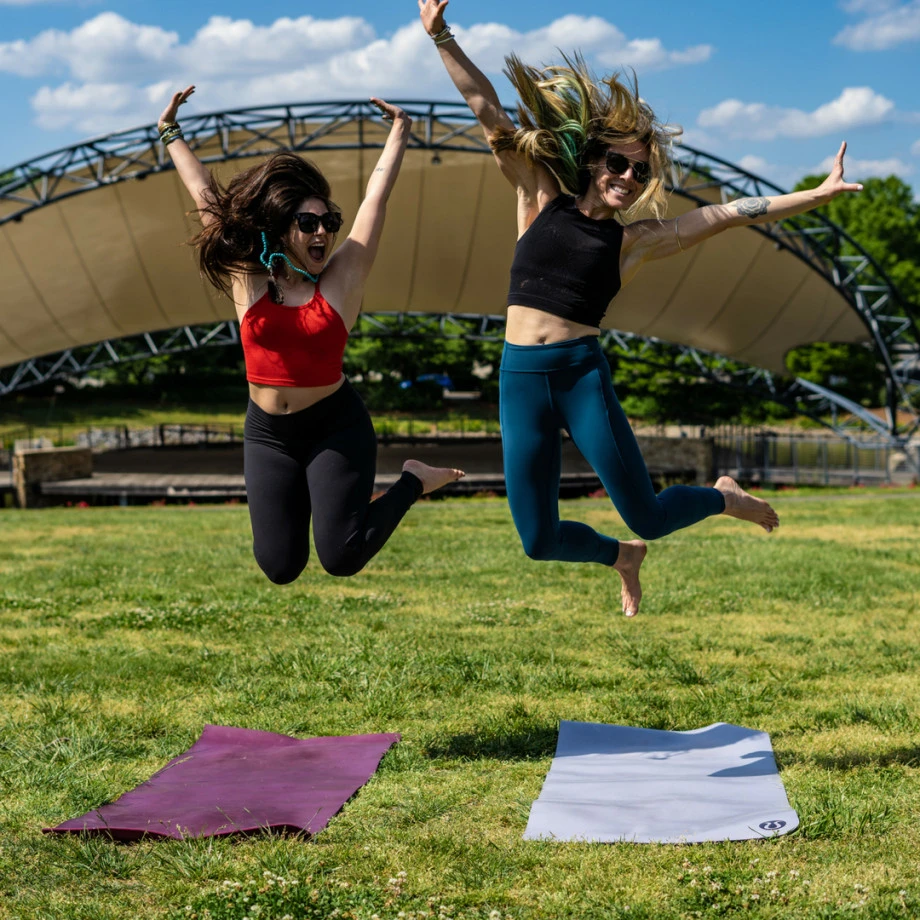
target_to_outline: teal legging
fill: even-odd
[[[521,346],[505,343],[500,372],[500,413],[506,486],[511,513],[526,554],[533,559],[615,564],[620,543],[579,522],[559,521],[558,496],[561,472],[561,430],[567,430],[578,449],[597,474],[627,526],[642,539],[655,539],[724,511],[724,498],[719,491],[708,487],[672,486],[656,495],[638,444],[612,387],[610,371],[597,338],[590,336],[549,345]]]

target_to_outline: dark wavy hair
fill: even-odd
[[[329,183],[314,164],[292,153],[279,151],[261,163],[234,176],[223,188],[212,175],[208,191],[209,203],[198,212],[213,217],[189,243],[196,247],[201,271],[216,288],[230,296],[230,275],[239,272],[256,274],[267,271],[259,260],[263,248],[261,233],[265,232],[271,252],[283,251],[283,239],[290,229],[295,214],[305,198],[315,197],[323,200],[331,212],[342,213],[331,200]]]

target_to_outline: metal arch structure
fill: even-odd
[[[917,307],[906,302],[888,276],[869,254],[840,227],[820,214],[808,212],[779,222],[751,227],[820,272],[844,294],[871,334],[873,345],[885,371],[886,387],[887,435],[908,438],[920,428],[920,374],[917,367],[920,356],[920,332]],[[721,159],[688,147],[681,147],[671,177],[674,192],[703,205],[712,202],[704,193],[716,188],[723,203],[736,198],[783,194],[782,189]],[[830,391],[798,378],[792,388],[781,388],[768,372],[764,380],[772,393],[791,392],[798,399],[807,394],[809,402],[836,403],[847,412],[854,412],[860,406]],[[900,432],[897,420],[898,408],[906,409],[913,418],[905,432]],[[869,427],[879,432],[878,423],[870,413],[861,412]]]
[[[884,429],[890,437],[902,442],[920,428],[916,402],[920,386],[920,339],[914,307],[904,302],[879,265],[841,229],[815,212],[752,228],[823,276],[844,296],[867,330],[886,375],[888,419]],[[183,118],[185,136],[205,164],[265,155],[275,150],[312,151],[381,147],[381,139],[365,131],[378,112],[368,102],[329,102],[256,107]],[[113,184],[142,179],[173,168],[153,124],[90,140],[14,166],[0,177],[0,225],[18,222],[34,210]],[[0,393],[117,361],[236,341],[225,320],[210,327],[183,326],[175,330],[109,340],[30,360],[0,374]],[[674,193],[697,206],[742,197],[783,193],[779,188],[717,157],[683,146],[676,149],[671,184]],[[490,153],[477,123],[465,104],[411,101],[399,103],[414,119],[410,148],[432,152],[432,163],[449,151]],[[749,384],[757,382],[775,398],[801,406],[819,401],[859,410],[829,391],[818,393],[804,380],[791,385],[769,371],[752,367],[741,374]],[[717,357],[690,346],[680,345],[680,358],[708,368]],[[627,354],[658,338],[606,330],[605,334],[631,344]],[[904,427],[898,425],[897,409],[907,409],[910,420]],[[870,412],[855,416],[877,431]],[[457,317],[459,323],[483,323],[485,317]]]

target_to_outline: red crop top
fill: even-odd
[[[252,383],[280,387],[313,387],[331,385],[341,379],[343,355],[349,334],[341,317],[322,296],[317,285],[313,299],[300,306],[287,306],[274,303],[267,292],[246,311],[240,324],[240,334],[246,366],[247,380]]]

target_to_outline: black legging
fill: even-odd
[[[347,576],[359,572],[380,549],[423,490],[419,478],[406,472],[384,495],[372,502],[376,463],[376,437],[367,409],[347,380],[336,392],[304,410],[286,415],[270,415],[250,400],[245,421],[244,468],[256,561],[272,583],[285,584],[294,581],[305,568],[309,555],[309,524],[312,510],[315,546],[323,568],[332,575]]]

